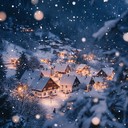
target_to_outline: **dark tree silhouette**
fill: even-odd
[[[8,122],[8,120],[10,120],[13,113],[12,114],[12,109],[11,104],[8,99],[8,95],[4,92],[4,89],[0,88],[0,119],[1,119],[0,123],[0,127],[7,124]]]
[[[20,79],[24,72],[29,69],[28,62],[28,60],[25,54],[26,53],[22,53],[20,57],[17,62],[16,67],[16,78],[19,79]]]
[[[31,70],[32,70],[36,69],[40,67],[40,63],[38,59],[34,56],[30,58],[29,62],[29,66]]]
[[[6,68],[3,61],[2,55],[0,55],[0,83],[4,81],[6,78]]]

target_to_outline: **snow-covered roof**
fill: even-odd
[[[66,54],[69,53],[65,50],[64,50],[59,53],[62,53]]]
[[[33,90],[42,91],[43,90],[47,83],[50,79],[49,77],[36,77],[32,82],[31,87]]]
[[[107,68],[102,68],[102,69],[108,76],[111,75],[114,70],[114,68],[112,67],[105,67]]]
[[[112,28],[114,28],[119,21],[119,18],[112,20],[110,20],[105,22],[103,27],[98,30],[97,32],[92,35],[94,38],[101,39],[105,34],[105,33],[109,32]],[[109,29],[108,30],[108,28],[109,28]]]
[[[32,82],[36,77],[41,75],[41,71],[36,70],[34,71],[28,71],[26,70],[22,76],[20,80],[21,83],[22,81],[22,83],[30,85]]]
[[[93,77],[94,82],[104,82],[104,81],[102,77]]]
[[[110,20],[105,22],[103,27],[98,30],[97,32],[92,35],[93,37],[98,39],[99,40],[107,33],[110,31],[111,31],[111,29],[115,27],[121,19],[123,19],[128,13],[127,9],[126,11],[121,14],[121,16],[115,19]]]
[[[81,64],[77,66],[76,69],[77,70],[81,70],[86,67],[88,66],[85,64]]]
[[[70,65],[66,64],[56,64],[54,70],[54,71],[59,72],[65,72],[66,68]]]
[[[86,85],[90,84],[92,77],[88,76],[86,77],[78,77],[79,80],[81,84],[86,84]]]
[[[73,86],[74,82],[77,77],[75,76],[70,75],[66,74],[64,74],[60,80],[60,85],[62,85]]]
[[[42,65],[44,69],[50,69],[51,67],[51,65],[43,63],[41,63],[41,67]]]
[[[46,77],[50,77],[52,75],[52,71],[48,69],[49,70],[41,70],[42,74]]]
[[[70,75],[80,77],[78,76],[82,76],[80,75],[77,73],[76,72],[76,71],[72,71],[68,74]]]
[[[90,74],[93,76],[97,75],[98,71],[96,69],[92,68],[90,68]]]

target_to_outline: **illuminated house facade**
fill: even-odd
[[[76,76],[72,76],[67,74],[64,74],[60,80],[59,86],[60,84],[60,90],[65,93],[70,93],[79,89],[79,86],[80,82]]]
[[[31,85],[30,85],[32,90],[36,96],[41,97],[47,97],[57,95],[58,89],[59,87],[51,78],[47,77],[36,77],[35,80],[34,79]]]
[[[108,80],[113,80],[114,74],[115,76],[114,68],[110,67],[105,67],[107,68],[102,68],[97,74],[97,76],[106,78]]]

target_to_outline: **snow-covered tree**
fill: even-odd
[[[17,62],[16,67],[16,78],[19,79],[20,79],[24,72],[29,69],[28,62],[28,60],[25,54],[26,53],[22,53],[20,57]]]
[[[14,124],[15,127],[15,125],[19,127],[20,125],[23,128],[29,128],[34,126],[36,128],[41,128],[39,127],[43,126],[45,119],[45,111],[43,107],[38,103],[38,99],[35,98],[31,92],[27,87],[28,86],[23,85],[19,85],[16,89],[13,90],[11,94],[10,101],[12,102],[13,110],[15,113],[15,115],[18,115],[20,119],[18,123],[19,124]]]
[[[8,101],[8,96],[5,92],[3,88],[0,88],[0,127],[5,126],[11,118],[12,114],[13,114],[11,104],[9,100]]]
[[[128,89],[128,82],[120,83],[122,84],[117,84],[117,82],[111,82],[110,85],[109,89],[107,91],[107,100],[108,106],[111,111],[119,122],[121,123],[126,127],[128,127],[128,91],[127,93]]]
[[[29,66],[31,70],[33,70],[39,68],[40,64],[39,60],[35,57],[34,56],[30,58],[29,62]]]
[[[128,124],[128,119],[127,115],[128,111],[128,95],[126,90],[128,89],[127,84],[118,86],[117,88],[116,84],[112,83],[109,85],[113,86],[104,91],[106,92],[100,92],[93,90],[89,92],[86,92],[80,91],[77,93],[73,93],[71,97],[66,101],[60,110],[60,112],[64,112],[65,114],[61,116],[55,120],[54,120],[48,124],[47,124],[46,128],[50,127],[51,128],[55,128],[54,124],[56,123],[57,125],[63,127],[61,123],[66,123],[66,121],[64,122],[62,121],[67,119],[67,127],[74,128],[119,128],[127,128]]]
[[[1,54],[0,56],[0,83],[2,83],[6,78],[6,68],[3,61],[2,56]]]
[[[119,122],[114,114],[113,115],[111,111],[108,107],[107,99],[106,98],[105,93],[93,91],[92,91],[88,93],[83,93],[83,95],[77,95],[77,97],[73,98],[74,99],[68,101],[67,104],[72,103],[72,104],[66,113],[68,118],[73,121],[77,120],[77,122],[78,122],[76,127],[79,128],[84,128],[86,125],[86,128],[100,128],[104,127],[109,128],[121,128],[125,127]]]

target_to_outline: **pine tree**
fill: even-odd
[[[118,114],[120,113],[113,113],[111,104],[113,103],[114,98],[110,98],[112,99],[108,102],[108,94],[110,93],[104,92],[98,92],[93,90],[87,93],[83,93],[80,91],[76,96],[75,92],[74,95],[66,101],[64,105],[61,109],[62,112],[65,111],[65,115],[66,115],[69,122],[73,122],[71,123],[74,124],[74,128],[112,128],[126,128],[126,121],[123,121],[125,116],[125,120],[127,120],[127,115],[124,115],[124,117],[120,117],[122,116]],[[116,110],[120,110],[119,112],[123,112],[121,110],[120,108]],[[122,104],[122,102],[118,101],[119,104]],[[113,106],[116,108],[120,105]],[[121,121],[120,121],[119,117],[122,118]]]
[[[0,56],[0,83],[2,83],[6,78],[6,68],[3,61],[2,56],[1,54]]]
[[[26,53],[22,53],[20,57],[17,62],[16,69],[16,78],[19,79],[20,79],[24,72],[29,69],[28,62],[28,60],[25,54]]]
[[[4,92],[4,89],[0,88],[0,119],[1,119],[0,123],[0,127],[3,126],[4,126],[8,123],[7,120],[10,120],[13,112],[12,111],[11,103],[10,103],[8,99],[8,95]]]
[[[40,67],[40,63],[38,59],[34,56],[30,58],[29,63],[29,68],[32,70],[36,69]]]

